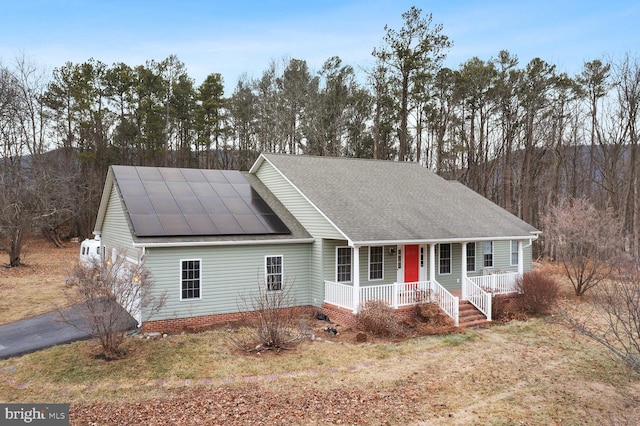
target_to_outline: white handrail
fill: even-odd
[[[454,324],[457,328],[459,324],[459,297],[454,296],[435,280],[430,280],[430,290],[431,300],[439,305],[448,315],[454,319]]]
[[[485,291],[478,285],[466,276],[463,281],[463,293],[465,296],[465,300],[467,300],[486,316],[488,321],[491,321],[492,301],[492,294]]]
[[[499,273],[472,277],[468,277],[473,283],[485,291],[494,294],[505,294],[517,292],[516,285],[517,281],[520,276],[520,274],[516,272],[509,272],[505,273]]]

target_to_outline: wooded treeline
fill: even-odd
[[[419,162],[445,178],[458,180],[537,227],[539,215],[564,196],[587,198],[600,208],[611,208],[625,221],[629,250],[637,255],[640,242],[640,175],[638,169],[638,109],[640,105],[640,64],[634,56],[588,61],[579,75],[570,76],[538,57],[523,65],[507,50],[486,61],[473,57],[453,70],[442,65],[451,42],[429,15],[414,7],[403,14],[404,24],[399,31],[386,27],[381,45],[373,49],[374,67],[365,70],[343,63],[339,57],[328,58],[320,70],[312,71],[304,59],[286,58],[272,61],[259,78],[240,77],[227,97],[222,75],[213,72],[198,86],[177,56],[133,66],[122,63],[108,65],[92,58],[83,63],[66,63],[48,75],[22,58],[11,67],[0,64],[0,244],[17,263],[23,234],[35,223],[55,239],[63,233],[83,237],[91,234],[107,169],[112,164],[233,169],[246,170],[262,151],[296,154],[357,157]]]

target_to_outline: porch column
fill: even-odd
[[[465,281],[467,277],[467,242],[463,242],[461,245],[462,247],[462,251],[461,260],[462,258],[461,267],[461,278],[462,300],[467,300],[466,290],[466,285]]]
[[[360,246],[353,246],[353,264],[352,268],[353,276],[352,280],[353,282],[353,313],[357,315],[359,308],[360,300],[359,283],[360,279],[359,272],[359,256]]]
[[[524,264],[523,266],[524,261],[523,248],[523,244],[522,240],[518,240],[517,244],[518,250],[518,273],[521,277],[522,276],[524,269]]]
[[[428,280],[435,280],[435,270],[436,272],[435,265],[436,261],[435,256],[435,244],[430,244],[429,247],[429,275]]]

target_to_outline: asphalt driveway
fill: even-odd
[[[0,326],[0,360],[33,352],[53,346],[91,338],[89,334],[83,330],[90,330],[91,326],[87,320],[85,304],[79,304],[62,309],[61,312],[56,311]],[[122,324],[122,330],[136,329],[137,321],[127,313]],[[63,315],[67,321],[62,320]]]

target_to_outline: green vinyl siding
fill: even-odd
[[[389,284],[394,283],[397,277],[396,254],[390,254],[389,248],[392,246],[383,246],[383,280],[378,280],[370,281],[368,273],[369,251],[369,246],[362,246],[359,250],[359,279],[360,286]],[[322,282],[326,281],[336,281],[336,247],[347,247],[347,240],[323,240],[323,275]],[[352,257],[352,262],[356,260]]]
[[[325,280],[330,281],[336,281],[336,247],[343,247],[347,246],[347,241],[343,240],[323,240],[323,247],[322,252],[323,256],[322,269],[322,284]]]
[[[268,161],[264,161],[255,174],[264,184],[295,217],[306,230],[315,238],[325,238],[342,239],[344,237],[330,222],[281,175]]]
[[[360,286],[389,284],[394,283],[397,279],[397,259],[396,254],[390,254],[389,249],[392,246],[383,246],[383,278],[380,280],[369,280],[369,246],[364,246],[360,248]]]
[[[497,271],[510,272],[518,272],[518,265],[511,265],[511,240],[493,241],[493,267],[489,268],[483,268],[483,259],[482,242],[476,242],[476,271],[474,272],[468,271],[468,276],[476,276],[483,275],[485,269],[489,269]],[[524,260],[523,270],[526,272],[532,270],[532,248],[528,240],[523,241],[523,262]]]
[[[510,272],[517,272],[517,265],[511,265],[511,243],[510,239],[505,241],[494,241],[493,246],[493,269],[501,271]]]
[[[335,280],[335,245],[326,245],[326,241],[333,241],[344,237],[314,206],[297,191],[295,187],[282,176],[268,161],[263,161],[256,173],[256,175],[263,183],[295,217],[300,223],[316,240],[311,244],[310,269],[310,299],[312,304],[320,306],[324,300],[324,280]],[[323,240],[325,237],[332,240]]]
[[[108,257],[112,249],[125,250],[127,251],[126,255],[131,258],[138,259],[140,254],[139,250],[133,248],[133,241],[122,203],[117,190],[116,185],[112,185],[107,208],[105,214],[104,220],[102,224],[101,244],[106,247]]]
[[[144,317],[145,321],[240,312],[244,306],[249,307],[253,296],[257,295],[258,285],[264,285],[265,256],[283,256],[283,277],[285,287],[290,287],[290,295],[296,305],[305,305],[314,304],[311,296],[309,274],[310,244],[298,244],[286,245],[267,245],[218,246],[200,247],[148,248],[144,260],[154,279],[153,294],[157,298],[166,295],[166,302],[161,311],[152,318]],[[200,299],[188,300],[181,300],[180,293],[181,288],[180,273],[181,260],[196,259],[201,261]]]
[[[529,272],[531,271],[533,267],[532,254],[532,245],[527,241],[523,241],[523,261],[524,265],[523,271],[525,272]]]
[[[324,256],[323,243],[323,239],[318,239],[311,244],[310,245],[310,260],[309,264],[310,268],[309,275],[309,283],[311,302],[314,306],[321,306],[324,300],[324,284],[322,270],[323,272],[323,262]]]
[[[460,278],[461,274],[462,244],[450,243],[451,251],[451,269],[450,273],[444,274],[440,274],[439,261],[439,247],[436,245],[435,256],[435,265],[436,281],[448,290],[456,290],[461,288]]]
[[[471,277],[484,275],[486,269],[504,272],[518,272],[518,265],[511,265],[511,240],[500,240],[493,242],[493,268],[483,268],[483,242],[476,242],[476,268],[475,272],[469,271],[466,274]],[[436,248],[436,280],[448,290],[457,290],[461,288],[461,284],[460,279],[462,271],[462,244],[451,244],[452,257],[450,274],[440,274],[438,268],[438,248]],[[523,246],[524,272],[530,271],[532,267],[532,248],[528,241],[523,241]]]

